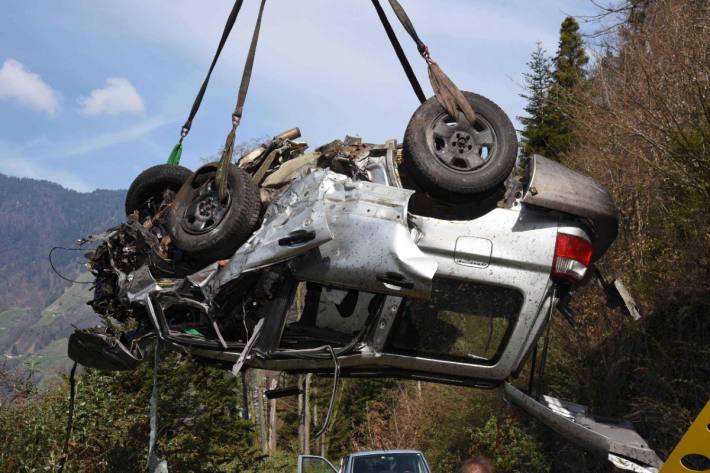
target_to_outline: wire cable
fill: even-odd
[[[321,429],[315,434],[313,438],[316,439],[326,432],[329,426],[330,420],[335,403],[340,374],[340,365],[336,355],[332,347],[328,345],[326,348],[330,353],[332,357],[334,365],[333,390],[332,391],[328,409]]]
[[[83,248],[68,248],[59,246],[55,246],[50,249],[48,256],[48,260],[52,270],[56,275],[62,279],[75,284],[93,284],[93,281],[79,281],[71,279],[65,276],[58,271],[54,264],[52,259],[52,255],[54,251],[59,249],[67,251],[87,251]]]

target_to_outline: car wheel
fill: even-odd
[[[429,99],[415,111],[406,129],[403,145],[404,163],[415,182],[425,191],[444,200],[457,202],[464,198],[489,190],[503,183],[512,170],[517,157],[517,137],[512,124],[505,113],[493,102],[479,95],[469,92],[462,92],[476,112],[476,122],[471,126],[462,114],[456,119],[446,113],[435,97]]]
[[[139,212],[140,222],[152,216],[157,213],[165,199],[165,191],[176,194],[192,173],[189,169],[178,165],[162,164],[148,168],[137,176],[130,186],[125,199],[125,210],[127,217],[135,211]]]
[[[258,188],[246,172],[234,165],[230,166],[227,183],[228,192],[224,199],[220,200],[216,181],[217,163],[211,163],[200,168],[184,185],[179,192],[173,209],[168,218],[168,229],[174,245],[187,254],[190,259],[204,264],[229,257],[249,238],[258,223],[260,212],[260,202]]]

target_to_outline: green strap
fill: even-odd
[[[178,142],[173,148],[167,161],[167,164],[175,165],[179,165],[182,152],[182,144]]]

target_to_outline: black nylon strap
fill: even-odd
[[[74,362],[70,372],[69,380],[70,386],[70,393],[67,424],[64,443],[61,456],[59,462],[58,472],[62,473],[68,457],[69,447],[69,442],[73,431],[74,409],[76,389],[76,376],[77,362]]]
[[[255,54],[259,36],[261,23],[266,0],[262,0],[251,42],[244,68],[239,90],[237,99],[237,103],[233,115],[238,120],[241,118],[251,78]]]
[[[192,122],[202,102],[209,81],[220,54],[234,25],[244,0],[236,0],[231,12],[227,20],[218,46],[207,74],[195,99],[188,117],[182,128],[181,139],[185,137],[191,128]]]
[[[380,0],[372,0],[372,2],[382,23],[388,37],[402,66],[409,81],[417,97],[421,103],[426,102],[426,97],[416,76],[389,21],[379,1]]]

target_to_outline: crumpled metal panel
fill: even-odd
[[[296,276],[301,279],[361,290],[428,298],[431,291],[431,280],[438,266],[435,260],[421,251],[412,239],[407,224],[407,204],[414,191],[356,180],[328,170],[318,169],[298,179],[270,205],[264,216],[262,225],[229,261],[224,268],[217,270],[207,285],[212,293],[216,293],[220,287],[247,271],[302,256],[292,263]],[[314,232],[311,239],[299,244],[284,246],[282,239],[297,232]]]
[[[347,178],[325,170],[318,169],[294,181],[269,207],[265,213],[261,226],[235,254],[224,268],[218,270],[208,285],[216,292],[219,287],[236,278],[245,271],[263,267],[283,261],[308,251],[332,239],[333,235],[329,228],[325,213],[324,196],[333,189],[336,182]],[[301,243],[284,244],[282,239],[300,231],[313,233],[313,238]]]
[[[526,204],[563,212],[588,219],[592,222],[595,235],[593,239],[593,261],[602,256],[617,236],[618,230],[618,211],[611,195],[606,189],[590,177],[574,171],[556,162],[535,154],[531,159],[524,196],[521,201]]]
[[[334,185],[324,195],[324,204],[329,227],[333,233],[333,239],[290,263],[297,278],[330,285],[367,291],[424,298],[430,298],[432,279],[437,269],[436,259],[422,252],[413,240],[407,224],[407,208],[409,200],[414,191],[363,181],[355,181],[331,172],[329,179]]]
[[[662,466],[662,462],[654,451],[650,449],[647,443],[634,429],[632,424],[621,419],[615,420],[608,419],[604,422],[593,417],[585,406],[560,400],[550,396],[544,396],[539,400],[533,399],[507,382],[504,389],[506,398],[549,427],[562,435],[567,439],[594,453],[601,454],[607,457],[611,454],[618,455],[647,467],[657,468]]]
[[[136,357],[131,351],[116,338],[107,334],[88,330],[78,330],[70,335],[68,343],[68,355],[70,359],[86,367],[107,371],[133,370],[140,364],[141,359]]]
[[[298,157],[289,160],[284,163],[275,171],[263,180],[262,187],[274,188],[284,185],[297,178],[308,169],[315,168],[320,154],[316,152],[302,155]]]

